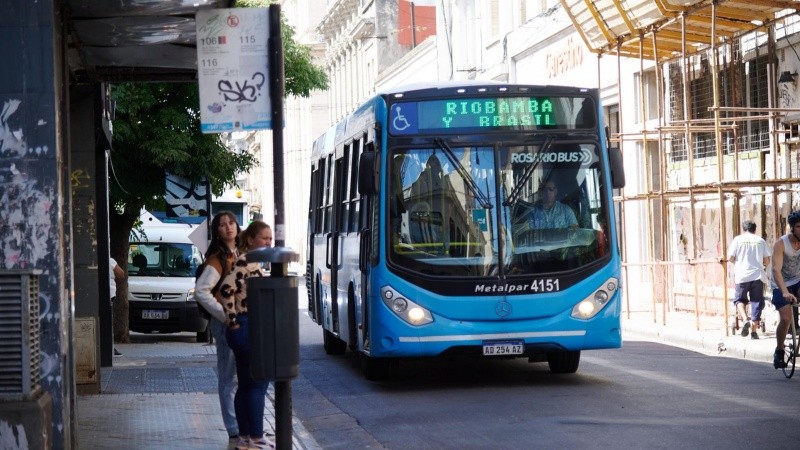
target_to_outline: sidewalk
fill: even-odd
[[[227,434],[222,424],[220,412],[215,369],[216,355],[215,346],[195,342],[192,334],[170,335],[133,335],[131,344],[116,344],[123,356],[114,358],[114,367],[101,369],[102,394],[77,397],[78,449],[101,449],[112,448],[120,450],[177,449],[230,449]],[[293,450],[315,450],[321,448],[298,420],[292,418]],[[275,420],[273,407],[274,391],[270,385],[265,413],[265,433],[274,441]]]
[[[662,318],[653,318],[652,312],[641,312],[628,314],[623,311],[622,320],[623,340],[646,340],[684,348],[710,355],[716,355],[769,363],[771,366],[774,351],[776,347],[775,326],[765,317],[766,332],[757,329],[760,339],[754,340],[749,337],[742,337],[739,330],[733,335],[729,329],[727,337],[723,318],[718,316],[698,319],[692,313],[670,313],[664,320],[666,326],[659,323]]]
[[[229,449],[227,435],[222,424],[216,391],[215,346],[195,343],[192,334],[177,335],[133,335],[134,344],[116,344],[123,356],[114,358],[115,367],[101,369],[102,394],[77,397],[78,449],[112,448],[121,450],[176,449]],[[727,336],[720,317],[701,319],[699,326],[694,315],[671,313],[666,319],[667,326],[656,324],[651,313],[642,312],[630,314],[623,312],[622,324],[624,341],[647,340],[685,348],[711,355],[738,358],[771,364],[775,343],[774,328],[769,325],[758,341],[738,335]],[[321,448],[297,418],[293,418],[293,448],[315,450]],[[265,409],[265,431],[274,438],[275,419],[271,401]],[[272,401],[274,394],[271,386],[268,395]]]

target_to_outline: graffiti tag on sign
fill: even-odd
[[[241,82],[237,81],[231,81],[226,79],[220,80],[218,84],[219,90],[226,101],[239,102],[255,102],[261,94],[261,89],[267,79],[263,73],[258,72],[252,75],[250,80],[245,80]],[[253,86],[249,82],[251,80],[256,82]]]

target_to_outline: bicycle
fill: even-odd
[[[795,372],[796,358],[798,354],[798,338],[795,318],[796,312],[792,310],[791,317],[791,341],[789,342],[784,341],[785,360],[786,364],[782,369],[784,374],[787,379],[791,378]],[[789,305],[793,308],[799,308],[800,304],[796,303]]]

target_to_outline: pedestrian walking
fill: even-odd
[[[774,353],[773,364],[776,370],[787,366],[784,357],[784,342],[791,320],[792,309],[791,304],[796,303],[800,286],[800,211],[793,211],[787,218],[789,233],[783,236],[775,242],[773,250],[772,265],[772,285],[773,291],[772,302],[779,314],[779,321],[776,331],[777,346]]]
[[[250,372],[250,352],[248,339],[247,278],[253,276],[265,276],[266,272],[259,263],[248,263],[245,255],[241,255],[235,261],[231,272],[224,278],[220,288],[227,327],[226,338],[235,355],[239,383],[235,398],[236,415],[240,436],[236,446],[237,450],[272,448],[274,444],[264,437],[264,412],[268,381],[254,380]],[[272,246],[273,234],[271,228],[263,221],[255,220],[245,229],[240,240],[246,251]]]
[[[742,233],[734,238],[729,248],[729,259],[734,265],[735,292],[733,302],[737,313],[743,322],[741,334],[744,338],[750,334],[751,339],[759,339],[758,330],[760,326],[761,316],[764,306],[764,293],[766,278],[766,269],[769,265],[771,252],[764,239],[755,234],[757,227],[753,221],[746,220],[742,222]],[[746,315],[748,303],[750,307],[750,316]]]
[[[109,260],[109,277],[110,299],[110,304],[112,312],[112,336],[113,356],[122,356],[122,353],[118,350],[114,344],[113,331],[113,311],[117,293],[116,281],[124,278],[125,274],[123,270],[114,258],[110,257]]]
[[[238,236],[241,231],[234,214],[229,211],[220,211],[213,218],[210,225],[211,239],[205,258],[203,271],[197,279],[195,289],[195,298],[211,316],[209,326],[216,346],[217,360],[218,392],[223,421],[231,442],[236,442],[239,437],[239,430],[234,403],[234,398],[238,385],[234,355],[226,339],[225,332],[226,317],[220,299],[219,285],[225,275],[230,272],[233,262],[238,255]]]

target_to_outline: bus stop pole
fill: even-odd
[[[273,159],[273,178],[275,214],[275,247],[285,247],[284,201],[283,133],[284,119],[283,107],[284,95],[284,58],[281,34],[280,9],[280,4],[270,4],[269,9],[269,45],[268,49],[270,56],[270,91],[272,114]],[[292,449],[292,424],[291,381],[275,381],[275,421],[276,449]],[[274,264],[271,276],[286,276],[288,272],[288,264]]]

